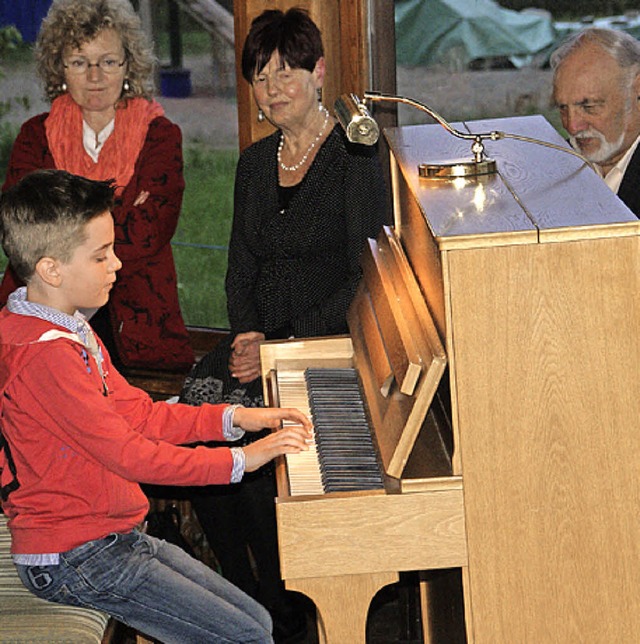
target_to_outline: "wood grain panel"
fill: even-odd
[[[555,243],[465,251],[447,254],[451,281],[452,334],[455,339],[454,357],[469,554],[469,589],[475,642],[634,642],[640,627],[640,570],[629,563],[640,555],[638,460],[640,437],[636,424],[640,413],[640,351],[637,339],[640,317],[637,301],[640,284],[640,248],[637,236],[559,244]]]
[[[291,502],[276,502],[280,539],[281,570],[284,579],[330,576],[457,566],[466,564],[466,551],[462,505],[462,485],[460,479],[450,478],[448,489],[436,481],[434,492],[395,494],[332,495],[318,500]]]

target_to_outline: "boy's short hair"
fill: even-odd
[[[27,175],[0,196],[0,228],[2,247],[18,277],[26,283],[33,276],[38,261],[44,257],[50,257],[65,262],[70,261],[74,250],[86,240],[85,225],[94,218],[112,209],[114,198],[114,181],[95,181],[60,170],[37,170]]]

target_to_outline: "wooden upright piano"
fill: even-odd
[[[385,132],[391,151],[394,225],[370,242],[363,255],[364,278],[349,313],[350,336],[265,343],[261,351],[265,392],[273,404],[306,406],[305,384],[320,367],[355,372],[380,469],[380,485],[365,490],[333,487],[334,461],[320,467],[325,486],[306,488],[306,467],[289,456],[278,464],[277,514],[282,574],[288,588],[305,593],[316,603],[321,641],[337,644],[365,641],[366,610],[377,589],[398,579],[398,571],[460,568],[464,599],[463,638],[479,643],[635,642],[640,631],[640,520],[640,338],[640,222],[587,166],[569,154],[518,140],[486,142],[487,153],[497,161],[498,173],[473,179],[439,180],[418,177],[419,163],[469,156],[468,142],[453,137],[436,124],[395,128]],[[562,139],[541,116],[462,123],[469,132],[500,130],[563,144]],[[426,642],[437,641],[427,605],[423,617]],[[340,444],[363,445],[368,441],[355,437]],[[310,387],[309,399],[322,401]]]

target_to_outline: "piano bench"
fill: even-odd
[[[10,553],[10,536],[5,515],[0,512],[0,642],[9,642],[13,644],[38,642],[43,643],[109,644],[122,641],[119,627],[127,628],[100,611],[56,604],[37,598],[26,589],[17,574]],[[152,644],[153,640],[146,639],[143,635],[133,632],[136,644]]]
[[[24,587],[16,572],[10,553],[10,534],[6,524],[6,517],[0,514],[0,642],[77,642],[102,644],[109,620],[109,616],[98,611],[50,603],[36,597]]]

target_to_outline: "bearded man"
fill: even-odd
[[[595,28],[590,28],[571,35],[551,56],[551,66],[554,73],[553,88],[553,99],[560,112],[562,123],[568,134],[571,145],[594,164],[606,183],[635,214],[640,217],[640,151],[638,145],[640,134],[640,42],[623,31]]]

